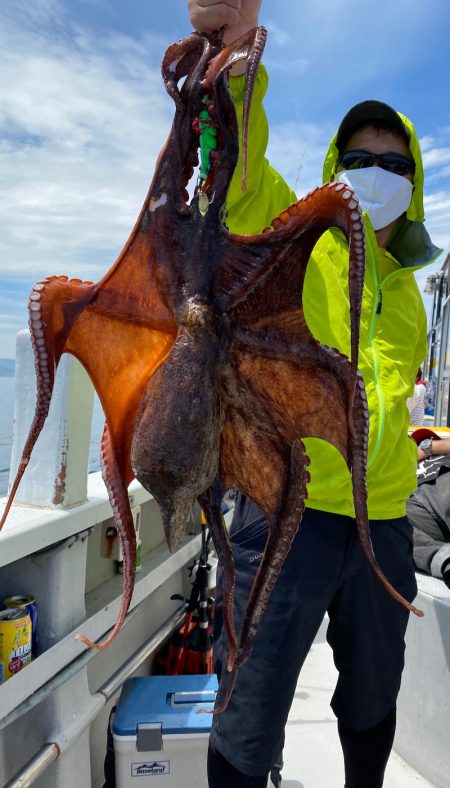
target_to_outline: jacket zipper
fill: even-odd
[[[375,445],[372,451],[368,457],[368,469],[376,458],[380,449],[384,433],[385,415],[385,402],[379,379],[379,362],[374,343],[376,319],[382,312],[382,288],[391,277],[401,273],[403,269],[399,269],[390,273],[380,282],[378,273],[377,262],[377,247],[370,231],[366,229],[366,242],[372,265],[373,276],[377,293],[376,302],[373,309],[369,330],[369,341],[373,360],[375,389],[377,394],[380,416],[378,433]],[[422,266],[418,266],[412,270],[416,270]]]
[[[369,222],[365,222],[365,231],[366,247],[370,257],[372,267],[373,277],[376,288],[377,296],[373,307],[369,330],[369,341],[373,362],[375,390],[377,395],[379,410],[379,422],[378,433],[375,445],[368,457],[367,466],[370,468],[377,456],[380,449],[384,433],[385,417],[385,402],[379,379],[379,362],[374,343],[376,320],[377,316],[381,314],[382,310],[382,287],[388,279],[406,269],[400,269],[389,274],[380,283],[377,265],[377,251],[378,247],[375,241],[375,237],[374,232],[371,228]],[[425,267],[425,265],[419,265],[412,267],[408,267],[408,271],[415,271]],[[434,259],[430,261],[426,265],[432,264],[439,256],[441,252],[438,253]]]

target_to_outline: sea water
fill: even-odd
[[[8,483],[12,442],[13,434],[14,387],[14,377],[4,377],[0,376],[0,497],[6,495]]]
[[[14,377],[0,376],[0,497],[6,496],[8,488],[10,464],[13,435],[14,393],[15,381]],[[89,458],[89,473],[100,470],[100,442],[104,419],[103,412],[99,400],[95,396],[94,403]]]

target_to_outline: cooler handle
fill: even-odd
[[[172,706],[179,705],[193,705],[201,703],[214,703],[216,698],[216,690],[205,690],[203,691],[181,692],[183,691],[169,693],[170,702]]]

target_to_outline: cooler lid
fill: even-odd
[[[124,685],[112,726],[113,733],[117,736],[136,736],[137,726],[144,723],[161,723],[162,734],[209,733],[213,716],[209,714],[197,714],[196,710],[202,708],[213,710],[218,683],[216,675],[184,675],[182,676],[146,676],[129,679]]]

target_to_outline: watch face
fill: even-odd
[[[419,445],[419,449],[420,447],[426,454],[430,455],[431,453],[431,447],[432,439],[430,438],[426,438],[428,439],[424,439]]]

